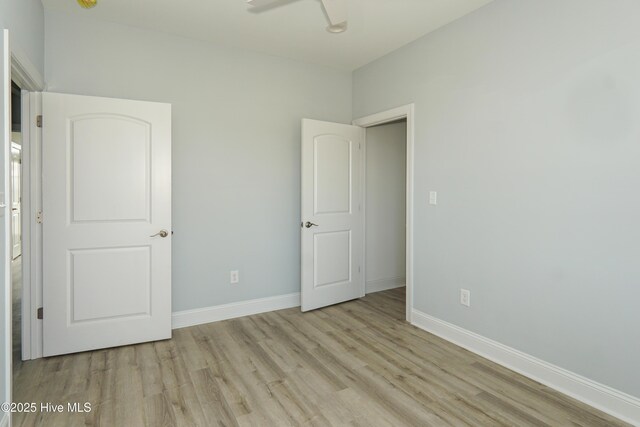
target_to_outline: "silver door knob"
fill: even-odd
[[[159,236],[163,238],[167,237],[169,233],[168,232],[167,230],[162,230],[157,233],[153,235],[149,236],[152,237],[154,237]]]
[[[305,224],[306,229],[307,228],[311,228],[312,226],[316,226],[316,227],[319,225],[309,222],[308,220]]]

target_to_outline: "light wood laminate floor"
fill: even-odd
[[[421,426],[438,425],[499,426],[619,426],[624,424],[596,410],[414,327],[404,322],[404,289],[398,289],[369,295],[363,299],[303,314],[299,309],[290,309],[177,330],[172,340],[50,358],[23,363],[15,374],[15,402],[90,402],[94,410],[85,414],[31,414],[14,416],[14,426],[233,426],[281,426],[294,425],[317,426]]]

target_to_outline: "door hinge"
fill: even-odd
[[[43,222],[43,215],[42,211],[38,211],[36,214],[36,223],[38,224],[42,224]]]
[[[39,307],[37,310],[37,319],[43,319],[43,307]]]
[[[42,128],[42,119],[43,121],[42,115],[37,115],[36,118],[36,125],[38,128]]]

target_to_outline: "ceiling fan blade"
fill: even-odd
[[[246,0],[246,3],[254,7],[260,7],[270,5],[274,3],[278,3],[280,1],[276,0]]]
[[[347,21],[347,9],[346,0],[322,0],[323,5],[332,27],[343,23]]]
[[[296,1],[297,0],[246,0],[246,2],[250,7],[250,11],[255,13],[259,13],[265,11],[277,8]]]

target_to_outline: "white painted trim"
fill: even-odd
[[[9,424],[10,418],[10,414],[8,413],[2,413],[2,418],[0,418],[0,427],[7,427],[11,424]]]
[[[404,287],[406,283],[405,277],[394,277],[394,278],[374,280],[366,282],[366,294],[373,293],[393,289]]]
[[[365,296],[367,292],[367,213],[366,209],[367,201],[367,188],[366,184],[367,176],[367,129],[363,128],[362,146],[360,152],[360,201],[359,207],[362,223],[362,228],[361,245],[362,243],[361,260],[359,266],[362,282],[361,297]]]
[[[424,313],[413,309],[413,325],[453,343],[503,366],[550,387],[622,420],[635,425],[640,425],[640,399],[589,379],[520,351]]]
[[[172,313],[172,328],[177,329],[196,325],[210,323],[245,316],[284,309],[296,307],[300,306],[300,293],[293,293],[284,295],[250,300],[227,304],[177,312]]]
[[[23,291],[29,295],[23,301],[23,319],[30,318],[29,332],[25,334],[23,328],[23,360],[42,358],[42,344],[43,340],[42,321],[37,319],[37,309],[42,305],[42,224],[37,223],[37,212],[42,208],[41,201],[41,140],[42,136],[41,129],[36,126],[36,117],[42,113],[41,92],[30,92],[22,99],[28,98],[27,112],[23,114],[23,155],[27,154],[23,161],[23,179],[27,180],[23,186],[23,203],[28,199],[29,209],[23,209],[23,261]],[[28,223],[28,232],[24,233],[27,228]],[[25,302],[29,300],[29,306]]]
[[[352,122],[353,125],[365,128],[390,122],[406,118],[407,122],[407,159],[406,172],[407,176],[406,183],[406,270],[405,274],[406,282],[406,321],[411,322],[413,311],[413,272],[414,258],[413,235],[414,226],[413,219],[413,212],[414,198],[413,194],[414,184],[414,170],[415,118],[415,108],[414,104],[409,104],[357,119]],[[366,210],[363,205],[364,216],[366,221]],[[366,143],[362,155],[366,155]],[[364,267],[366,275],[366,264]]]
[[[24,53],[13,46],[11,53],[11,78],[22,90],[39,91],[44,89],[44,79],[37,69]]]
[[[357,119],[353,120],[352,124],[356,126],[365,127],[370,127],[403,119],[411,116],[413,119],[414,108],[414,104],[408,104],[403,106],[398,107],[385,111],[377,113]]]
[[[39,159],[39,154],[36,150],[40,143],[40,131],[35,125],[35,115],[40,114],[39,95],[30,92],[43,90],[45,86],[44,79],[38,70],[25,54],[13,45],[11,51],[11,78],[22,90],[22,120],[23,174],[22,197],[23,204],[22,215],[22,275],[23,279],[22,314],[22,359],[27,360],[42,357],[41,347],[42,339],[41,321],[34,320],[40,303],[37,295],[42,293],[38,279],[41,277],[38,270],[40,255],[38,243],[40,238],[40,226],[35,223],[35,210],[40,208],[39,203],[35,203],[39,196],[40,169],[36,166]]]
[[[9,31],[5,29],[2,31],[1,64],[2,70],[0,74],[2,78],[1,84],[7,92],[2,100],[2,117],[0,117],[4,124],[1,138],[2,142],[3,162],[3,185],[2,189],[3,197],[0,201],[3,205],[2,210],[2,225],[5,237],[2,243],[4,247],[4,277],[2,277],[2,284],[4,295],[4,306],[1,313],[4,317],[4,352],[5,364],[4,368],[5,384],[4,396],[7,402],[11,402],[12,398],[12,296],[11,269],[11,243],[10,234],[11,230],[10,199],[10,157],[11,135],[10,105],[11,95],[9,45]],[[10,425],[10,415],[6,423]]]
[[[31,204],[30,192],[31,186],[31,154],[30,139],[31,131],[27,121],[30,117],[30,97],[28,91],[23,90],[21,94],[22,120],[21,126],[22,138],[22,166],[21,205],[22,245],[22,290],[21,313],[21,326],[22,360],[31,360],[31,316],[30,314],[31,304],[31,224],[30,220]]]

